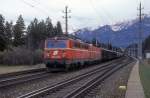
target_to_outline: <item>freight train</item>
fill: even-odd
[[[102,61],[111,60],[120,57],[122,54],[118,52],[113,51],[99,47],[97,47],[93,45],[82,41],[78,39],[68,38],[70,37],[60,36],[62,37],[57,37],[46,39],[45,42],[44,55],[44,59],[46,66],[50,71],[61,70],[66,70],[73,69],[78,67],[82,67],[86,65],[88,65],[94,63],[98,63]]]

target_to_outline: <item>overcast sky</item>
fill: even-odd
[[[24,19],[27,25],[35,17],[39,19],[44,19],[49,16],[55,25],[56,21],[61,21],[61,22],[64,28],[64,19],[61,17],[65,14],[61,12],[63,11],[66,5],[68,5],[71,12],[69,15],[71,16],[71,19],[69,19],[69,29],[70,31],[86,27],[90,27],[93,28],[106,24],[114,24],[114,23],[133,19],[137,18],[138,11],[137,10],[140,0],[0,0],[0,13],[4,16],[6,20],[11,20],[16,21],[18,15],[22,14]],[[149,14],[150,12],[150,0],[141,0],[142,4],[144,7],[143,13]]]

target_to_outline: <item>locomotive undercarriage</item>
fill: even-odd
[[[101,60],[83,60],[85,61],[81,60],[46,60],[45,63],[48,70],[49,71],[65,71],[77,69],[85,67],[90,65],[97,64],[101,62]]]

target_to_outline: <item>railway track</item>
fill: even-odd
[[[101,66],[91,71],[80,75],[67,80],[61,82],[56,84],[39,89],[31,92],[24,95],[19,96],[18,98],[38,98],[36,97],[42,98],[40,97],[49,98],[75,98],[80,96],[87,91],[92,87],[101,82],[106,78],[110,76],[113,73],[126,65],[130,63],[129,60],[123,60],[125,59],[118,61],[114,62],[103,66]],[[126,62],[128,63],[125,63]]]
[[[0,88],[5,87],[16,84],[21,83],[28,81],[29,81],[40,78],[50,75],[47,73],[45,68],[40,68],[42,69],[36,69],[23,71],[11,73],[1,75],[0,78]]]
[[[14,72],[4,74],[0,74],[0,79],[2,79],[16,76],[28,74],[35,72],[39,72],[44,71],[47,69],[45,68],[41,68],[39,69],[34,69],[22,71]]]
[[[93,79],[91,79],[91,80],[87,82],[83,85],[74,90],[63,97],[61,98],[82,98],[83,95],[84,97],[84,93],[85,95],[88,91],[89,90],[92,88],[97,86],[98,85],[112,74],[118,70],[126,65],[130,64],[132,62],[128,62],[124,64],[122,64],[119,66],[112,69],[109,69],[102,74],[97,76]]]
[[[21,83],[23,83],[29,81],[38,79],[42,78],[47,77],[51,74],[46,72],[46,68],[40,68],[42,69],[38,69],[28,70],[24,71],[16,72],[5,74],[0,75],[0,88],[7,87],[12,86],[10,85],[15,85]]]

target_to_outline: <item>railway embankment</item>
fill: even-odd
[[[126,94],[126,98],[145,98],[145,97],[142,84],[141,83],[141,78],[143,77],[139,77],[142,75],[138,73],[141,73],[141,66],[139,62],[140,61],[137,61],[132,70],[128,81],[127,89]],[[143,71],[142,72],[143,74]]]
[[[34,69],[45,68],[45,65],[43,64],[39,64],[37,65],[19,65],[21,66],[17,65],[16,66],[14,65],[0,65],[0,74],[5,74],[15,72],[29,70]]]
[[[141,63],[140,66],[140,75],[141,83],[142,83],[145,95],[145,98],[150,98],[150,63],[146,61],[145,61]]]

